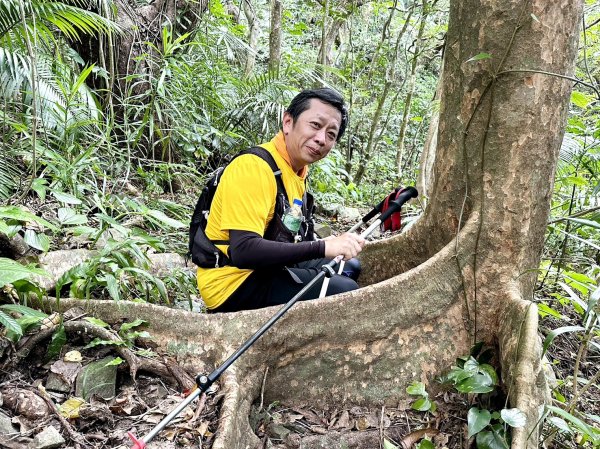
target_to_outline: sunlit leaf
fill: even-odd
[[[72,204],[77,205],[82,203],[82,201],[76,197],[67,193],[53,190],[51,193],[58,201],[67,204]]]
[[[83,319],[99,327],[106,328],[110,327],[109,326],[109,324],[108,324],[102,320],[94,317],[86,317]]]
[[[50,243],[49,237],[42,233],[37,233],[31,229],[27,229],[24,234],[23,240],[30,246],[41,251],[45,252],[49,251]]]
[[[587,107],[593,100],[595,98],[587,94],[577,91],[573,91],[571,94],[571,102],[577,106],[583,109],[587,108]]]
[[[35,275],[41,275],[39,276],[50,277],[44,270],[23,265],[10,259],[0,257],[0,288],[7,284],[23,279],[28,279]]]
[[[87,223],[87,218],[83,215],[79,214],[74,210],[70,208],[58,208],[58,221],[64,225],[82,225]]]
[[[489,59],[493,56],[492,55],[488,53],[482,52],[468,59],[466,62],[480,61],[481,60]]]
[[[552,416],[554,417],[549,417],[548,420],[551,424],[561,431],[568,433],[572,433],[571,429],[565,420],[561,418]]]
[[[585,331],[585,328],[581,326],[565,326],[553,330],[548,334],[544,341],[543,346],[543,350],[542,355],[544,355],[547,350],[549,346],[553,341],[556,336],[566,333]]]
[[[505,409],[501,410],[501,416],[504,421],[509,425],[514,428],[522,428],[526,425],[527,419],[526,414],[517,408],[513,408],[509,409]]]
[[[169,217],[161,211],[149,209],[148,211],[148,215],[171,227],[178,229],[187,227],[186,225],[179,221]]]

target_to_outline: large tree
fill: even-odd
[[[251,403],[259,395],[266,367],[265,401],[374,404],[397,403],[409,383],[419,379],[433,386],[432,378],[446,371],[457,356],[466,354],[473,342],[484,341],[498,350],[503,385],[511,405],[527,413],[527,426],[513,434],[513,448],[537,447],[537,413],[548,394],[541,366],[536,306],[531,302],[549,209],[555,165],[562,138],[572,83],[567,78],[573,70],[581,8],[580,1],[516,0],[451,0],[433,181],[429,201],[423,216],[409,231],[394,238],[369,245],[363,254],[363,289],[335,297],[298,304],[221,378],[225,393],[218,437],[213,448],[250,448],[256,441],[247,421]],[[196,372],[210,372],[275,312],[275,308],[227,314],[200,315],[148,305],[88,301],[87,306],[94,315],[111,321],[133,316],[150,321],[152,335]],[[79,304],[61,299],[61,307]]]

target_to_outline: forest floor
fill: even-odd
[[[184,395],[172,378],[151,375],[141,370],[133,381],[126,362],[115,365],[112,391],[104,399],[99,395],[92,395],[83,405],[73,400],[81,386],[77,386],[75,371],[66,368],[63,358],[47,360],[48,340],[34,346],[26,358],[16,360],[14,348],[4,339],[0,340],[0,401],[0,447],[12,449],[89,448],[126,448],[133,447],[126,434],[131,431],[140,438],[146,434],[183,400]],[[438,408],[432,413],[413,410],[414,400],[401,401],[394,407],[369,408],[350,405],[333,409],[316,409],[309,404],[298,407],[288,407],[284,404],[264,404],[258,399],[249,420],[264,449],[305,448],[410,449],[425,437],[433,442],[431,448],[463,449],[476,446],[467,437],[466,415],[473,405],[474,397],[441,389],[432,399]],[[209,449],[218,431],[220,405],[222,397],[217,381],[209,392],[187,408],[146,447],[155,449],[188,448]],[[565,334],[556,339],[549,352],[557,378],[561,381],[570,379],[579,344],[576,334]],[[93,361],[118,355],[113,345],[89,345],[93,338],[80,332],[76,338],[69,338],[60,354],[80,354],[76,362],[76,370]],[[592,386],[578,406],[589,413],[600,415],[600,391]],[[580,371],[587,377],[593,375],[599,366],[597,354],[590,354],[582,360]],[[568,436],[561,433],[554,437],[553,447],[576,447],[577,435]],[[58,391],[47,388],[49,377],[59,375],[65,387]],[[348,223],[342,221],[333,223],[334,234],[350,227]],[[546,317],[541,326],[553,329],[562,325]],[[570,397],[569,382],[556,387],[566,398]]]

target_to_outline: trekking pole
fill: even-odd
[[[394,213],[400,210],[403,204],[409,200],[409,199],[418,197],[418,192],[416,188],[412,187],[407,187],[405,191],[400,193],[397,198],[389,203],[388,209],[384,212],[364,231],[359,235],[365,239],[370,234]],[[352,227],[348,232],[352,232],[359,228],[362,224],[366,223],[382,209],[385,199],[382,202],[362,218],[362,220]],[[324,281],[319,296],[321,298],[325,297],[328,287],[330,275]],[[340,255],[333,260],[337,260],[340,264],[338,273],[341,273],[345,262]],[[399,188],[394,191],[399,191]]]
[[[191,403],[199,396],[208,390],[211,386],[223,373],[231,365],[245,352],[291,308],[307,291],[324,277],[328,280],[335,274],[334,266],[342,260],[343,256],[339,255],[328,263],[322,266],[321,271],[279,310],[237,350],[221,365],[209,374],[199,374],[196,378],[197,388],[146,435],[138,440],[131,431],[127,434],[134,444],[131,449],[144,449],[148,443]],[[361,234],[363,238],[367,236],[392,213],[397,210],[409,199],[418,195],[417,190],[411,187],[401,194],[379,218]]]
[[[304,287],[292,298],[267,322],[221,365],[208,375],[201,374],[196,377],[197,388],[175,409],[159,423],[145,436],[141,439],[137,439],[132,432],[128,432],[128,436],[134,443],[131,449],[144,449],[149,442],[162,430],[189,404],[212,385],[230,365],[234,363],[241,355],[253,345],[255,341],[259,338],[301,298],[303,294],[325,276],[330,277],[335,274],[333,267],[339,260],[333,259],[327,264],[322,266],[321,271]]]

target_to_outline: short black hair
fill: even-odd
[[[292,117],[294,124],[299,116],[310,107],[310,100],[315,99],[319,100],[336,108],[341,113],[341,121],[339,130],[336,139],[338,142],[342,137],[346,128],[348,120],[348,113],[344,102],[344,98],[336,91],[330,88],[320,88],[314,89],[304,90],[294,97],[286,111]]]

